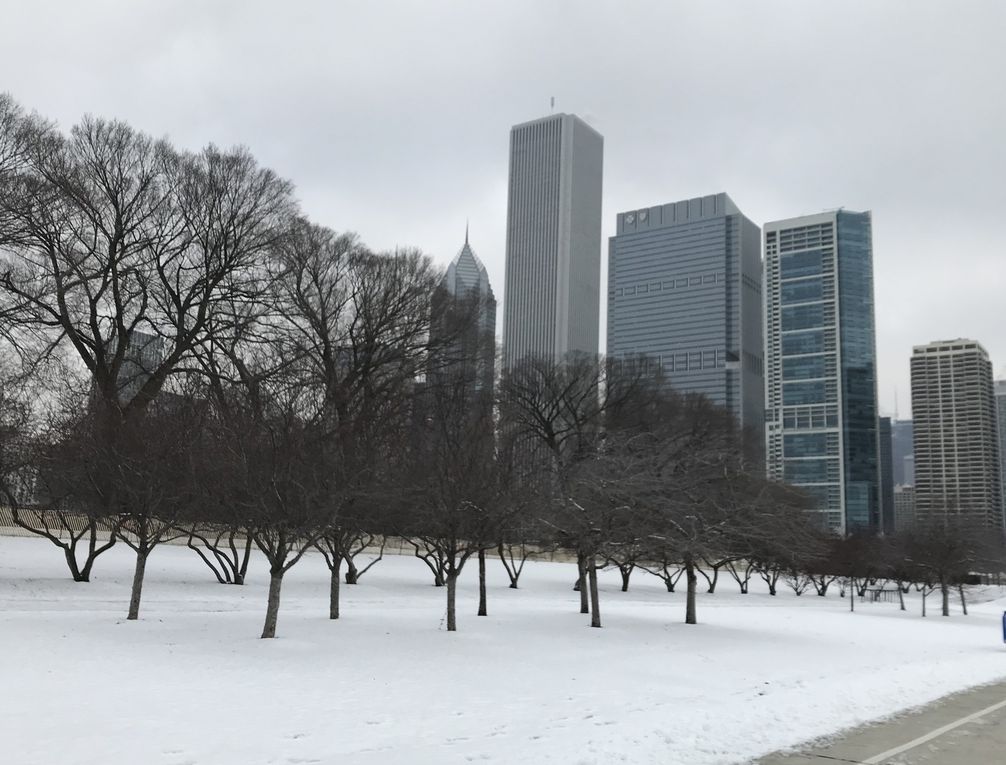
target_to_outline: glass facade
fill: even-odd
[[[846,504],[846,522],[848,527],[878,527],[880,522],[878,436],[878,417],[876,397],[876,376],[871,223],[869,214],[840,211],[837,215],[838,228],[839,318],[841,349],[841,368]]]
[[[769,477],[797,484],[814,500],[823,525],[842,534],[863,527],[876,528],[880,520],[871,228],[871,214],[839,211],[767,225],[765,230],[766,360],[766,452]]]

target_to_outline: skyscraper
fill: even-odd
[[[892,534],[895,530],[894,488],[895,486],[893,474],[892,421],[890,417],[882,417],[878,419],[880,487],[880,527],[885,534]]]
[[[998,422],[990,361],[986,350],[975,340],[958,339],[915,346],[911,360],[911,377],[914,432],[916,518],[922,522],[948,516],[966,516],[999,528],[1003,526],[1002,484]]]
[[[823,525],[838,533],[879,526],[879,478],[871,214],[840,210],[765,224],[766,410],[766,456],[769,477],[798,485],[814,498]]]
[[[912,419],[904,420],[894,419],[891,424],[892,432],[892,448],[893,480],[895,485],[914,485],[913,438]]]
[[[473,378],[474,389],[492,394],[495,369],[495,333],[497,304],[489,280],[487,270],[470,246],[467,226],[464,245],[447,269],[434,298],[431,326],[431,339],[440,363],[432,373],[463,371]]]
[[[512,127],[510,143],[503,348],[505,366],[509,368],[524,357],[531,355],[558,360],[572,352],[598,353],[601,209],[603,137],[578,117],[567,114],[558,114]]]
[[[684,393],[700,393],[733,412],[740,424],[749,428],[760,442],[763,434],[764,405],[760,233],[758,227],[744,216],[726,193],[718,194],[618,214],[616,233],[609,241],[607,352],[610,358],[629,357],[644,354],[659,363],[674,390]]]

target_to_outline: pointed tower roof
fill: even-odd
[[[452,294],[456,296],[464,291],[477,290],[483,294],[493,295],[486,268],[470,246],[468,225],[466,221],[465,240],[464,245],[448,268],[443,281],[443,286]]]

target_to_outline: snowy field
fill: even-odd
[[[965,616],[939,617],[936,596],[925,620],[913,593],[904,614],[896,604],[862,604],[849,614],[847,599],[781,590],[774,599],[752,580],[752,594],[740,596],[732,579],[721,579],[716,595],[700,594],[697,626],[684,625],[682,593],[668,594],[659,580],[636,572],[629,593],[619,593],[617,571],[601,574],[603,629],[591,629],[570,587],[575,567],[557,563],[528,564],[519,590],[510,590],[498,560],[490,559],[489,617],[475,617],[477,570],[472,561],[459,587],[459,633],[444,631],[444,590],[433,587],[426,566],[410,557],[387,556],[354,587],[345,586],[341,620],[327,620],[327,570],[317,555],[307,557],[286,576],[277,640],[259,641],[268,579],[261,559],[253,560],[250,584],[240,588],[218,585],[192,552],[182,547],[161,546],[149,560],[140,622],[125,622],[132,558],[123,544],[99,559],[91,584],[75,584],[68,579],[58,550],[40,539],[0,538],[0,738],[4,764],[184,765],[438,763],[735,763],[934,699],[941,695],[1006,676],[1006,656],[999,625],[1006,597],[995,588]]]

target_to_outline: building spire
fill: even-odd
[[[469,242],[469,222],[467,216],[466,218],[465,241],[465,245],[468,246]]]

